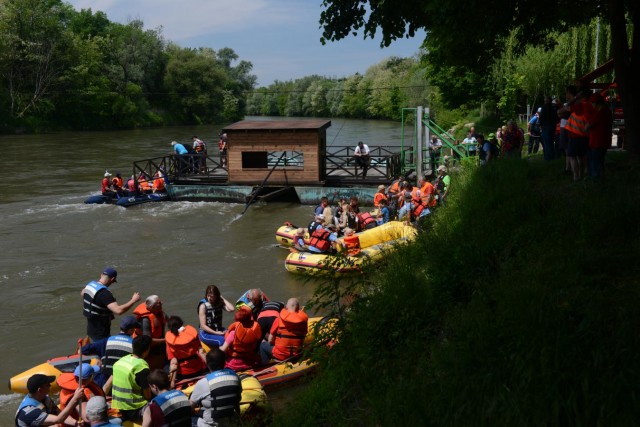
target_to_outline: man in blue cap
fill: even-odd
[[[111,322],[115,315],[121,315],[128,311],[134,304],[140,300],[140,296],[138,292],[134,292],[131,299],[123,305],[119,305],[108,288],[112,284],[117,282],[117,272],[115,268],[109,267],[103,271],[99,280],[89,282],[81,292],[83,299],[83,313],[87,320],[87,334],[93,342],[110,336]]]

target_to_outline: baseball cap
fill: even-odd
[[[444,165],[440,165],[437,170],[440,171],[445,171],[446,173],[447,169]]]
[[[112,174],[107,171],[105,171],[104,177],[112,176]]]
[[[80,373],[82,372],[82,378],[83,380],[87,380],[91,378],[94,374],[100,371],[100,367],[96,365],[91,365],[87,363],[83,363],[83,364],[78,366],[74,371],[74,376],[76,377],[80,377]]]
[[[105,269],[102,274],[103,274],[109,277],[110,278],[114,279],[115,282],[117,282],[117,280],[115,280],[117,277],[117,271],[115,268],[109,267],[107,268],[105,268]]]
[[[42,374],[35,374],[28,379],[27,384],[27,389],[29,393],[35,393],[41,387],[47,384],[51,384],[56,380],[56,376],[49,376]]]
[[[120,322],[120,328],[122,331],[126,331],[132,328],[140,328],[141,326],[139,322],[135,316],[129,315],[124,317],[123,317]]]
[[[98,417],[107,414],[108,408],[107,403],[105,398],[101,396],[94,396],[89,399],[86,405],[86,413],[87,417]]]

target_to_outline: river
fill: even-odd
[[[133,161],[162,156],[171,153],[171,140],[190,141],[193,134],[214,147],[219,126],[200,126],[109,132],[81,132],[34,135],[0,136],[0,302],[0,342],[4,350],[0,352],[0,426],[12,425],[16,408],[22,396],[8,391],[7,382],[10,377],[49,358],[73,353],[78,339],[86,334],[86,321],[82,314],[80,292],[88,281],[98,279],[104,266],[116,266],[119,281],[110,288],[120,304],[128,301],[134,291],[140,292],[142,299],[151,294],[161,295],[166,313],[179,315],[188,323],[197,325],[196,305],[208,284],[216,284],[227,299],[234,301],[247,289],[260,286],[270,298],[281,300],[297,295],[304,304],[313,295],[313,286],[284,270],[284,261],[287,251],[275,246],[275,230],[286,220],[305,225],[311,220],[313,207],[281,203],[255,204],[242,216],[244,205],[206,202],[171,202],[142,205],[126,209],[110,205],[84,205],[84,198],[97,193],[105,170],[130,175]],[[397,146],[400,142],[400,124],[391,122],[334,119],[327,133],[328,146],[354,146],[360,139],[372,146]],[[117,332],[118,318],[112,323],[112,332]],[[225,314],[225,323],[232,318]]]

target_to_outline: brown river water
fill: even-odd
[[[271,299],[285,300],[295,295],[304,304],[313,294],[314,286],[284,269],[284,260],[288,252],[275,244],[275,231],[285,220],[306,225],[312,218],[313,206],[280,203],[254,204],[241,216],[245,205],[208,202],[163,202],[124,208],[113,205],[84,205],[83,200],[100,191],[100,182],[106,169],[113,173],[120,171],[124,177],[131,175],[133,161],[171,154],[171,140],[188,142],[195,133],[212,147],[218,142],[214,137],[221,126],[179,127],[116,132],[82,132],[36,135],[0,136],[0,346],[0,426],[13,425],[13,417],[22,396],[9,390],[7,384],[10,377],[50,358],[74,353],[77,341],[86,333],[86,321],[82,314],[80,292],[87,282],[98,278],[104,266],[116,266],[119,281],[110,288],[119,303],[128,302],[133,292],[140,292],[142,299],[151,294],[161,295],[166,313],[179,315],[188,323],[197,325],[196,305],[208,284],[216,284],[225,298],[234,301],[247,289],[260,286]],[[327,133],[328,146],[354,146],[360,139],[372,146],[394,147],[400,144],[400,123],[334,119]],[[112,333],[117,332],[118,318],[112,323]],[[225,323],[232,318],[225,314]]]

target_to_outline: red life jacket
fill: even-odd
[[[371,214],[366,212],[362,214],[358,214],[358,215],[359,230],[361,231],[365,230],[369,228],[374,228],[370,225],[373,224],[373,226],[377,225],[375,218],[374,218],[370,215]]]
[[[285,359],[299,353],[302,348],[307,332],[308,318],[307,314],[302,311],[294,312],[290,312],[285,308],[280,313],[279,323],[275,335],[275,339],[273,353],[274,357],[280,360]]]
[[[256,352],[258,344],[262,339],[262,333],[259,323],[253,320],[251,328],[246,328],[239,322],[235,322],[231,324],[225,333],[225,339],[231,331],[235,331],[235,337],[231,346],[226,350],[230,357],[237,358],[244,358],[253,357]]]
[[[329,239],[330,232],[322,227],[319,227],[314,230],[312,234],[309,242],[309,246],[313,246],[319,250],[324,252],[329,250],[331,246],[331,243]]]
[[[569,133],[575,136],[580,137],[585,137],[589,135],[586,129],[587,124],[585,116],[581,115],[576,112],[572,112],[566,123],[565,128]]]

